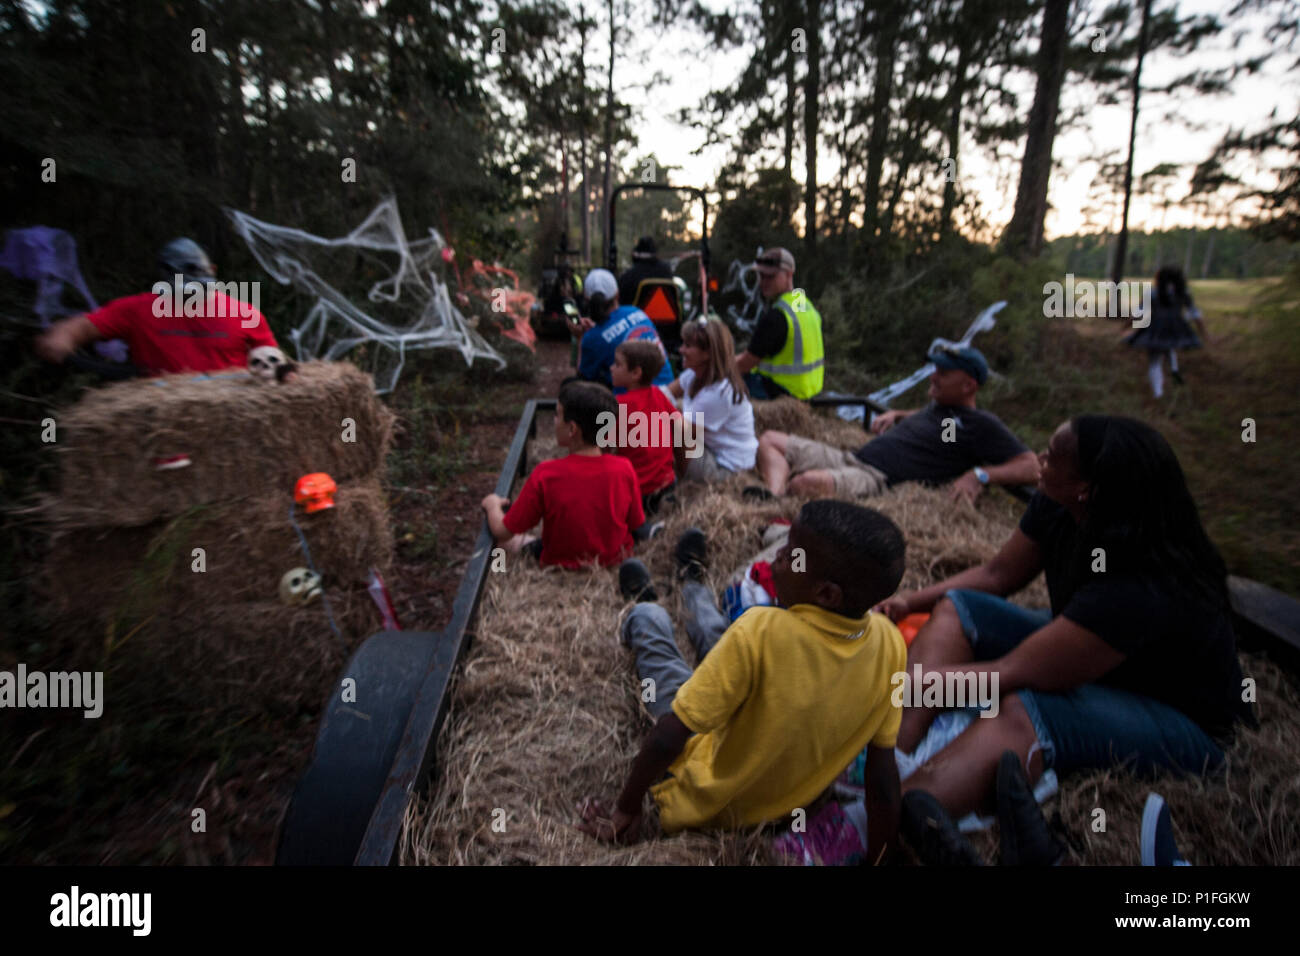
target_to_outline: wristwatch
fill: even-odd
[[[976,466],[973,470],[976,478],[981,484],[987,486],[990,480],[990,477],[987,471],[983,467]]]

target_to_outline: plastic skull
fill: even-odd
[[[288,360],[281,350],[272,346],[260,346],[250,350],[248,358],[248,369],[258,379],[265,382],[275,382],[277,369],[282,365],[286,364]]]
[[[307,568],[297,567],[284,574],[280,583],[279,592],[282,602],[290,606],[306,605],[321,595],[321,577]]]

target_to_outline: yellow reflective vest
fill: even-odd
[[[782,349],[774,356],[761,359],[757,367],[759,372],[784,388],[797,398],[806,399],[819,394],[823,387],[824,373],[824,354],[821,317],[802,289],[794,289],[778,298],[772,305],[784,314],[787,322],[787,335]]]

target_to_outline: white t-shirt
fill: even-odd
[[[720,466],[735,472],[755,467],[757,444],[752,403],[745,396],[740,403],[733,403],[733,390],[730,382],[724,379],[700,389],[695,396],[691,397],[691,388],[695,375],[692,369],[684,370],[678,381],[683,390],[682,410],[691,422],[697,421],[693,413],[700,413],[703,422],[705,447],[713,453]]]

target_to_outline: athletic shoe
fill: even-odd
[[[772,851],[782,865],[823,866],[852,866],[863,862],[864,850],[861,835],[838,802],[830,799],[807,823],[805,832],[786,832],[772,842]]]
[[[1141,864],[1145,866],[1189,866],[1192,865],[1182,858],[1175,841],[1170,813],[1167,805],[1159,794],[1150,793],[1145,804],[1141,823],[1140,840]]]
[[[1172,370],[1171,375],[1174,381],[1179,385],[1185,384],[1183,377],[1180,371],[1176,370]]]
[[[618,574],[618,584],[620,593],[625,600],[640,602],[654,602],[659,599],[653,587],[651,576],[643,562],[635,558],[625,560],[620,566]]]
[[[1022,769],[1020,760],[1014,751],[1008,750],[1003,752],[998,765],[996,794],[1002,866],[1050,866],[1056,864],[1064,854],[1064,848],[1053,836],[1039,808],[1033,791]]]
[[[747,500],[766,501],[772,500],[776,497],[768,488],[761,486],[755,485],[745,487],[742,491],[742,497]]]
[[[693,527],[683,532],[676,545],[674,553],[678,568],[678,579],[690,578],[703,583],[708,566],[707,541],[705,534],[701,529]]]
[[[905,838],[927,866],[981,866],[986,865],[973,846],[965,839],[952,819],[936,798],[927,792],[919,790],[909,790],[902,797],[901,830]]]

